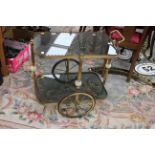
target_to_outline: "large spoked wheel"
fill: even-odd
[[[94,108],[95,104],[95,100],[93,96],[87,93],[83,93],[77,92],[79,93],[74,93],[65,97],[62,99],[61,100],[58,104],[58,109],[59,113],[63,115],[64,116],[68,117],[73,118],[81,117],[85,115]]]
[[[76,80],[77,76],[78,69],[79,65],[79,62],[77,60],[73,59],[63,59],[59,61],[53,66],[52,71],[52,73],[55,79],[60,82],[65,83],[71,82],[75,80]]]

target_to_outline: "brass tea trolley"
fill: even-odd
[[[46,53],[42,52],[38,55],[42,58],[47,59],[62,59],[56,63],[55,64],[52,69],[52,73],[55,80],[63,84],[73,82],[75,85],[76,91],[75,91],[64,97],[60,98],[60,100],[58,104],[58,112],[64,116],[72,118],[81,117],[85,115],[94,108],[95,104],[95,98],[91,92],[83,91],[80,89],[83,83],[82,78],[83,73],[82,70],[83,63],[84,59],[99,59],[103,60],[102,75],[103,79],[102,82],[103,86],[107,78],[108,70],[110,69],[111,65],[111,61],[115,56],[116,58],[117,54],[113,54],[111,55],[107,52],[104,54],[101,52],[98,54],[92,52],[90,53],[86,52],[86,54],[83,50],[83,52],[71,53],[70,52],[65,55],[46,55]],[[37,89],[36,85],[37,85],[35,70],[36,71],[35,55],[38,53],[37,52],[33,50],[33,42],[32,44],[32,65],[33,77],[36,90]],[[106,47],[107,51],[108,51],[110,47],[116,48],[111,44],[108,45],[108,39],[106,43]],[[72,70],[75,66],[79,66],[78,67],[77,73],[73,73]],[[92,33],[91,35],[94,39],[95,42],[96,40],[97,34]],[[65,75],[63,79],[61,79],[56,75],[61,74]],[[83,42],[87,40],[82,40]],[[78,41],[80,39],[78,38],[77,38]],[[78,36],[79,37],[79,34],[77,34]],[[86,39],[89,40],[89,38]]]

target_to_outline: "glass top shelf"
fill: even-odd
[[[50,37],[50,41],[49,46],[46,51],[44,50],[39,50],[39,55],[43,56],[57,56],[76,55],[82,54],[87,55],[115,55],[113,56],[117,55],[117,51],[115,47],[110,42],[109,38],[105,32],[103,31],[94,32],[90,31],[85,31],[87,32],[75,32],[71,33],[59,32],[51,32]]]

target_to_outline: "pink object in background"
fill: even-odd
[[[29,45],[27,44],[23,50],[22,53],[23,51],[23,62],[22,60],[23,63],[28,60],[28,59],[30,56]]]
[[[5,39],[4,44],[4,46],[6,46],[16,49],[21,50],[16,57],[12,58],[8,58],[7,60],[8,68],[11,73],[15,73],[25,61],[27,61],[30,56],[30,47],[28,46],[31,46],[27,43],[19,42],[20,41],[15,41],[7,39]]]
[[[136,44],[138,44],[140,42],[141,34],[136,32],[132,35],[131,39],[131,43],[132,42]]]
[[[140,34],[136,32],[132,35],[131,40],[131,42],[137,44],[141,41],[140,40],[141,34]],[[112,34],[112,39],[117,40],[122,39],[122,38],[119,33],[116,32]]]

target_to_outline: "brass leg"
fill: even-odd
[[[111,67],[111,59],[107,60],[106,59],[103,69],[103,73],[102,74],[104,78],[103,84],[105,84],[105,82],[106,82],[109,70]]]
[[[35,61],[35,57],[34,48],[34,44],[32,40],[31,43],[31,58],[32,66],[30,66],[34,69],[30,72],[32,72],[32,76],[34,84],[34,91],[37,97],[37,81],[35,71],[36,73],[36,69],[35,64],[36,66]]]
[[[77,89],[81,89],[80,88],[82,84],[81,78],[82,74],[82,67],[83,59],[81,55],[79,55],[79,67],[77,75],[77,80],[75,81],[75,85]]]

